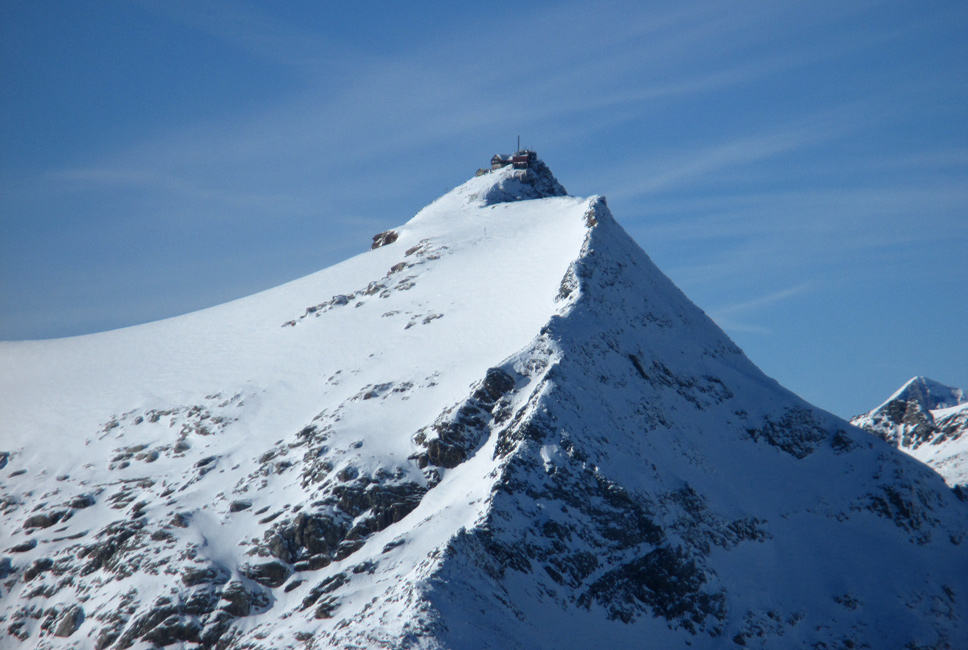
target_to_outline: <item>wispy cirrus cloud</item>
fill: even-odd
[[[311,70],[332,65],[342,58],[350,57],[357,60],[368,57],[366,52],[344,41],[336,42],[317,31],[311,31],[294,22],[288,21],[253,3],[241,2],[224,3],[213,0],[136,0],[136,4],[152,14],[201,32],[240,49],[251,56],[292,68]]]
[[[812,284],[807,282],[795,286],[772,292],[771,293],[741,302],[715,308],[714,313],[725,316],[733,314],[745,312],[782,301],[801,294],[811,288]]]

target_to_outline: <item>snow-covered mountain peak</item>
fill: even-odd
[[[569,197],[541,162],[523,168],[500,167],[469,180],[375,240],[374,249],[328,269],[248,298],[166,321],[73,339],[0,344],[0,553],[0,645],[55,648],[244,647],[545,648],[664,646],[946,647],[966,631],[968,512],[933,471],[803,401],[760,372],[719,328],[661,273],[612,216],[603,197]]]
[[[911,379],[888,399],[886,403],[897,400],[907,402],[914,399],[926,410],[936,410],[954,407],[968,402],[968,397],[963,389],[945,385],[925,377],[918,376]]]
[[[567,192],[554,176],[549,167],[540,159],[535,158],[529,162],[527,167],[517,168],[510,164],[490,170],[480,170],[477,175],[436,200],[419,213],[416,218],[422,220],[429,213],[437,213],[450,211],[465,205],[479,207],[526,200],[568,196]]]
[[[871,432],[932,467],[952,486],[968,486],[968,397],[963,389],[945,385],[924,377],[915,377],[910,380],[881,405],[868,413],[857,416],[851,420],[854,425]]]

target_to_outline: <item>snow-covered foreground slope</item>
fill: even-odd
[[[383,246],[309,277],[233,303],[157,323],[75,339],[0,344],[0,489],[2,493],[0,645],[77,648],[204,647],[582,648],[587,647],[962,647],[968,632],[968,510],[935,473],[895,449],[802,401],[762,374],[713,323],[665,278],[613,219],[603,198],[569,198],[541,163],[528,172],[505,168],[468,181],[380,240]]]
[[[883,404],[868,413],[852,418],[851,423],[873,433],[938,471],[949,485],[968,488],[968,397],[962,389],[944,385],[922,377],[914,377],[903,386]]]

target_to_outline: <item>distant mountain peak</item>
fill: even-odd
[[[897,400],[907,401],[914,399],[927,410],[934,410],[954,407],[968,402],[968,397],[963,389],[942,384],[926,377],[916,376],[903,385],[888,401]]]
[[[945,385],[919,375],[908,381],[883,404],[869,412],[852,418],[853,424],[874,434],[935,469],[953,486],[968,486],[968,399],[963,389]]]

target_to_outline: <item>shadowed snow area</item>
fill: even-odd
[[[328,269],[245,299],[164,321],[73,339],[0,343],[0,507],[0,646],[63,648],[314,648],[347,647],[425,648],[700,647],[959,647],[968,614],[968,509],[934,472],[882,441],[808,404],[763,375],[718,327],[668,280],[614,220],[603,197],[571,198],[540,160],[526,170],[505,167],[473,178],[374,240],[374,249]]]

